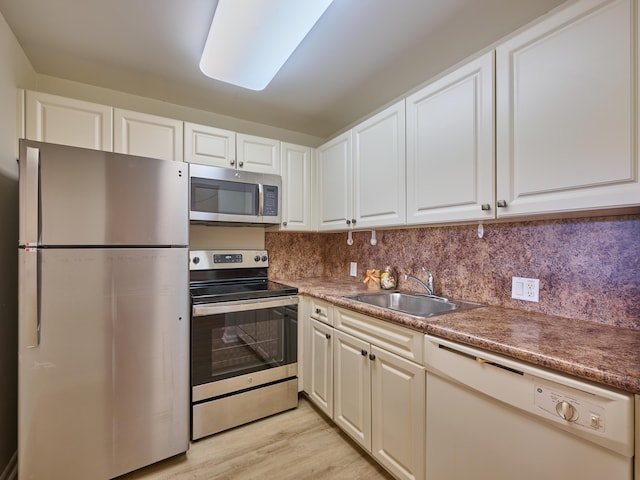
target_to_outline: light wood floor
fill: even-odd
[[[390,480],[394,479],[334,425],[318,412],[304,396],[300,396],[298,408],[193,442],[187,454],[170,459],[121,477],[117,480],[148,480],[152,479],[173,480],[221,480],[225,479],[258,480],[302,480],[309,479]]]

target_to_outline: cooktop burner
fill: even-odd
[[[292,295],[297,295],[299,289],[273,281],[267,279],[268,256],[266,251],[224,250],[190,251],[190,294],[193,304],[200,304],[249,299],[265,298]]]
[[[297,288],[264,279],[256,281],[255,280],[245,281],[213,283],[192,285],[189,289],[193,304],[211,303],[216,302],[247,299],[264,298],[279,296],[295,295],[299,292]]]

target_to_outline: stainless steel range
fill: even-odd
[[[190,291],[192,306],[191,335],[192,435],[193,440],[289,409],[297,407],[298,398],[297,365],[297,289],[267,279],[268,255],[266,251],[248,250],[203,250],[190,252]]]

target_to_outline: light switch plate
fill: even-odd
[[[539,279],[535,279],[518,277],[512,277],[512,298],[527,301],[539,303]]]
[[[357,262],[351,262],[350,265],[350,276],[355,277],[357,277]]]

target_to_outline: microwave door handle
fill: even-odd
[[[262,217],[263,216],[264,204],[264,186],[261,182],[260,184],[258,184],[259,199],[258,212],[258,216]]]

